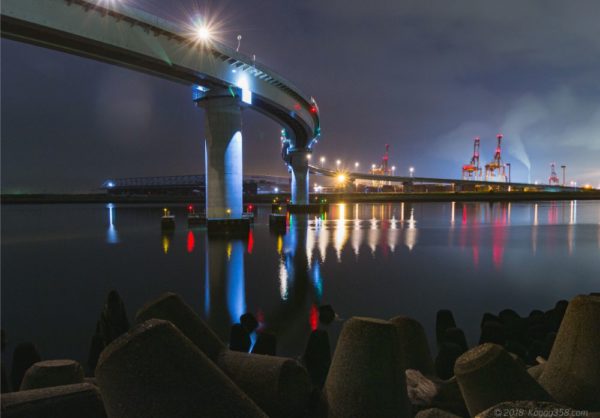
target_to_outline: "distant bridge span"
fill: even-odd
[[[350,181],[358,180],[381,181],[385,182],[402,183],[445,184],[450,184],[463,186],[467,185],[471,186],[475,185],[498,186],[525,187],[548,188],[565,191],[584,190],[583,188],[540,184],[520,183],[512,182],[508,183],[487,181],[455,179],[440,178],[418,177],[378,175],[365,173],[353,172],[343,172],[322,168],[310,164],[309,169],[311,173],[331,177],[337,177],[342,174]]]
[[[1,33],[3,37],[106,62],[154,75],[194,87],[194,101],[204,108],[207,132],[206,144],[207,214],[209,218],[242,218],[242,167],[241,108],[248,107],[256,110],[275,120],[283,127],[284,159],[292,167],[292,202],[297,203],[308,203],[308,171],[307,156],[320,133],[319,111],[316,102],[278,74],[251,58],[215,41],[198,42],[191,34],[172,23],[142,11],[118,3],[87,0],[1,0]]]

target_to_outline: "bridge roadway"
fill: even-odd
[[[342,172],[318,167],[309,164],[309,171],[314,174],[332,177],[337,177],[342,174],[350,181],[361,180],[392,182],[413,184],[415,183],[438,184],[450,184],[464,186],[482,185],[493,186],[508,186],[522,188],[528,187],[545,188],[552,188],[553,190],[570,191],[585,190],[577,187],[571,187],[556,185],[548,185],[524,183],[518,183],[514,182],[508,183],[478,180],[471,180],[421,177],[392,176],[353,172]]]
[[[207,218],[242,218],[242,153],[241,108],[253,108],[273,119],[282,126],[283,156],[292,173],[292,203],[308,204],[308,156],[320,134],[319,110],[316,102],[278,74],[251,58],[215,41],[198,41],[190,29],[183,28],[161,18],[116,2],[89,0],[1,0],[1,33],[3,37],[118,65],[192,86],[194,102],[205,110],[206,141]]]

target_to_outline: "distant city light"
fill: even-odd
[[[279,188],[277,187],[275,187],[274,190],[275,193],[278,193],[279,192]]]
[[[312,156],[311,154],[307,154],[306,158],[308,159],[306,160],[311,160]]]
[[[341,160],[337,159],[339,160],[336,160],[336,166],[338,166],[339,167],[341,163]]]
[[[415,168],[411,166],[412,167],[409,167],[410,178],[411,177],[413,177],[414,169]]]
[[[325,163],[326,159],[325,157],[321,157],[320,160],[321,164]]]
[[[344,184],[346,181],[346,176],[343,174],[341,174],[337,176],[337,182],[340,184]]]
[[[355,168],[358,168],[360,166],[359,162],[355,162]]]
[[[115,183],[112,181],[108,181],[107,186],[108,188],[112,188],[115,187]]]

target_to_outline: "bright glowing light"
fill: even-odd
[[[338,166],[338,168],[341,163],[341,160],[337,159],[339,160],[336,160],[336,166]]]
[[[312,157],[311,154],[307,154],[306,158],[308,159],[306,160],[311,160]]]
[[[279,192],[279,188],[277,187],[275,187],[274,190],[275,193],[278,193]]]
[[[237,78],[236,82],[236,86],[241,89],[242,97],[241,96],[242,102],[252,105],[252,92],[250,89],[250,83],[248,77],[246,73],[242,72]]]
[[[197,39],[201,41],[207,42],[211,40],[212,36],[212,33],[208,26],[204,25],[198,25],[195,30],[195,34]]]
[[[339,174],[336,179],[339,184],[344,184],[346,181],[346,176],[343,174]]]
[[[107,183],[107,187],[109,188],[113,188],[115,185],[116,184],[112,181],[110,181]]]
[[[372,164],[372,166],[371,166],[374,171],[376,167],[376,164]]]
[[[321,164],[325,163],[326,159],[325,157],[321,157],[320,160]]]
[[[360,166],[359,162],[355,162],[354,166],[355,164],[355,168],[358,168]]]
[[[394,167],[393,165],[391,168],[392,171],[395,171],[396,169],[395,165]]]

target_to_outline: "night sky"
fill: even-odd
[[[330,163],[339,158],[351,165],[358,160],[364,168],[379,160],[387,142],[391,145],[390,160],[398,174],[408,173],[408,165],[413,165],[418,176],[460,177],[460,166],[470,160],[474,135],[482,137],[481,165],[492,159],[496,132],[505,134],[504,159],[512,164],[512,181],[548,181],[550,163],[567,164],[567,179],[600,186],[600,0],[461,1],[263,0],[196,1],[120,0],[171,20],[186,23],[199,11],[220,22],[221,41],[235,48],[237,34],[243,35],[240,51],[255,57],[316,98],[320,108],[323,135],[314,152],[316,158],[325,155]],[[203,113],[192,105],[189,87],[103,63],[2,39],[2,108],[2,192],[71,192],[96,190],[106,178],[203,173]],[[249,174],[286,174],[280,155],[279,126],[263,116],[249,110],[244,112],[244,171]]]

